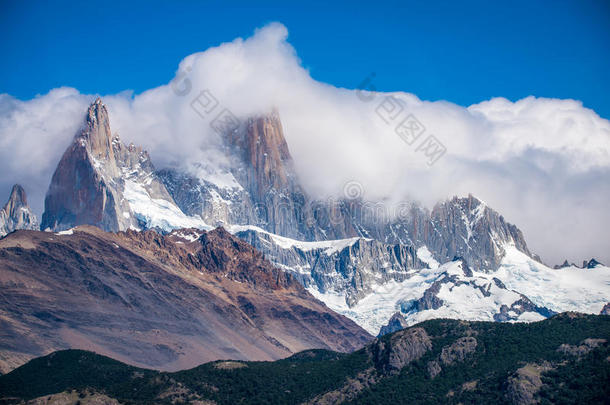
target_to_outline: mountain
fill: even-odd
[[[0,237],[19,229],[38,229],[38,222],[37,218],[28,205],[26,193],[24,189],[19,184],[15,184],[12,189],[8,201],[0,211]]]
[[[415,270],[427,267],[426,263],[420,260],[414,247],[396,244],[392,245],[382,243],[372,239],[358,238],[312,242],[304,242],[291,239],[246,226],[229,226],[230,231],[264,253],[269,260],[295,277],[308,289],[321,294],[331,293],[344,295],[346,304],[353,307],[363,298],[372,293],[375,286],[393,281],[401,282],[409,278]]]
[[[610,267],[598,266],[584,276],[580,268],[572,267],[555,270],[540,263],[510,244],[501,245],[504,255],[496,271],[473,269],[461,256],[440,265],[425,246],[416,250],[412,246],[384,244],[374,239],[356,238],[329,241],[305,242],[279,236],[251,226],[229,226],[228,230],[266,254],[267,259],[294,276],[317,298],[323,301],[332,309],[352,319],[372,334],[377,335],[387,322],[394,324],[398,314],[404,320],[403,327],[431,318],[444,318],[498,321],[530,321],[543,319],[559,312],[574,311],[597,314],[608,301],[610,290]]]
[[[17,231],[0,240],[0,276],[2,304],[0,308],[0,358],[3,372],[31,358],[62,349],[75,348],[91,350],[135,365],[167,370],[184,369],[214,359],[274,360],[305,349],[316,348],[349,351],[359,348],[370,339],[370,335],[350,320],[332,311],[306,291],[294,277],[274,267],[254,248],[220,228],[209,232],[183,229],[164,235],[154,231],[134,231],[108,233],[92,226],[81,226],[62,232]]]
[[[220,226],[254,246],[276,266],[289,273],[311,293],[334,310],[350,318],[374,335],[398,312],[408,324],[435,317],[506,321],[531,321],[569,310],[598,314],[610,295],[610,273],[608,267],[591,261],[592,272],[584,278],[573,266],[551,270],[530,250],[521,231],[476,196],[456,197],[439,202],[431,210],[413,201],[404,201],[396,207],[365,200],[358,184],[346,184],[343,197],[323,200],[315,199],[300,183],[278,111],[241,120],[245,124],[223,136],[223,164],[210,161],[156,170],[147,153],[134,146],[124,146],[117,136],[111,136],[108,112],[99,98],[90,107],[83,126],[59,163],[47,196],[42,229],[64,230],[79,224],[91,224],[112,232],[129,229],[154,229],[164,234],[182,228],[210,229]]]
[[[294,163],[285,139],[279,113],[275,110],[270,114],[248,118],[244,127],[226,134],[224,138],[226,156],[231,165],[227,167],[211,167],[203,163],[186,169],[163,169],[157,173],[180,208],[188,215],[202,217],[205,222],[213,224],[228,224],[257,226],[271,233],[303,241],[329,240],[354,237],[359,235],[344,210],[314,199],[301,186],[294,168]]]
[[[541,322],[522,324],[431,320],[380,338],[354,353],[346,354],[322,350],[305,351],[275,362],[216,361],[188,370],[171,373],[136,368],[94,353],[75,350],[61,351],[36,359],[0,378],[0,399],[5,403],[16,403],[37,398],[49,401],[70,398],[74,401],[101,400],[108,403],[159,404],[185,403],[198,404],[319,404],[364,403],[455,404],[466,403],[489,404],[607,403],[610,392],[607,382],[610,377],[609,355],[610,317],[566,313]]]
[[[156,177],[154,167],[147,152],[132,144],[125,146],[117,135],[112,136],[107,108],[99,98],[92,103],[87,112],[84,123],[63,155],[53,175],[45,200],[45,210],[43,214],[41,226],[42,230],[62,231],[83,224],[96,226],[104,230],[114,232],[133,228],[170,230],[174,227],[187,227],[204,225],[200,219],[187,217],[175,204],[162,182]]]

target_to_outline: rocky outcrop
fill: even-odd
[[[39,227],[37,218],[28,205],[26,193],[24,189],[19,184],[15,184],[12,188],[8,201],[0,211],[0,237],[19,229],[27,229],[31,230],[36,229]]]
[[[229,171],[222,172],[207,176],[194,174],[181,171],[174,168],[166,168],[156,172],[157,176],[163,183],[175,202],[186,215],[193,217],[201,217],[205,223],[213,225],[232,224],[250,224],[260,226],[264,225],[263,220],[258,217],[257,212],[249,193],[237,182]],[[201,167],[200,172],[206,172]]]
[[[443,347],[440,354],[436,359],[429,361],[426,365],[427,374],[430,379],[436,378],[442,371],[444,366],[445,367],[451,366],[459,362],[464,362],[476,351],[477,341],[475,337],[471,336],[465,336],[458,338],[453,344]]]
[[[524,405],[533,404],[538,402],[535,397],[542,387],[543,383],[542,384],[541,374],[552,369],[550,363],[545,363],[541,364],[528,364],[520,368],[512,375],[508,379],[506,383],[506,399],[511,403],[517,405]]]
[[[393,373],[399,371],[404,367],[414,361],[419,359],[432,349],[432,342],[425,329],[421,328],[412,328],[397,332],[388,339],[378,339],[376,343],[367,348],[372,357],[376,368]]]
[[[148,211],[155,211],[154,199],[164,201],[162,209],[170,210],[174,202],[163,184],[155,177],[153,165],[147,152],[132,144],[127,146],[122,143],[117,135],[112,136],[107,108],[98,97],[89,107],[83,125],[63,155],[53,175],[45,200],[45,208],[40,229],[58,231],[65,230],[81,224],[94,225],[104,230],[114,232],[134,228],[153,228],[159,224],[150,222],[146,216],[138,212],[137,203],[149,203]],[[177,214],[182,214],[176,206]]]
[[[476,350],[477,345],[477,341],[475,337],[471,336],[466,336],[458,339],[451,345],[443,348],[439,357],[440,362],[444,365],[447,366],[454,364],[456,362],[461,362],[465,360],[469,355],[473,354]]]
[[[354,377],[349,377],[342,387],[338,389],[317,396],[311,400],[303,403],[307,405],[331,405],[345,403],[356,398],[362,391],[369,388],[377,383],[378,379],[374,368],[369,368],[359,373]]]
[[[607,339],[597,338],[587,338],[578,345],[563,344],[556,350],[563,354],[572,356],[581,357],[587,354],[592,350],[598,347],[607,343]]]
[[[498,313],[494,314],[493,319],[500,322],[515,321],[522,314],[527,312],[536,313],[546,318],[551,317],[557,313],[547,308],[535,305],[530,299],[521,294],[521,298],[515,301],[509,306],[505,304],[502,304]]]
[[[444,277],[444,278],[437,280],[430,285],[424,292],[421,298],[415,301],[413,309],[418,312],[428,310],[432,310],[440,308],[445,302],[437,296],[443,284],[450,282],[455,281],[454,278]]]
[[[600,313],[600,315],[610,315],[610,303],[606,303],[608,304],[605,304]]]
[[[427,371],[429,378],[433,379],[442,371],[442,367],[440,365],[438,361],[434,360],[427,363]]]
[[[431,213],[432,231],[424,244],[437,256],[439,261],[445,262],[457,256],[464,258],[467,264],[479,270],[496,270],[505,254],[503,244],[513,244],[519,250],[531,256],[521,232],[517,227],[506,222],[503,217],[480,200],[471,195],[466,198],[456,198],[436,205]]]
[[[359,235],[348,216],[345,207],[313,200],[299,182],[285,137],[278,112],[248,118],[245,126],[225,134],[226,157],[230,162],[229,167],[219,168],[200,167],[196,165],[185,170],[163,169],[157,173],[181,209],[189,215],[200,215],[207,223],[220,224],[255,225],[271,233],[304,241],[340,239]]]
[[[367,236],[389,243],[400,243],[418,247],[426,246],[432,253],[435,259],[442,263],[452,260],[457,257],[464,259],[469,266],[478,271],[492,271],[497,269],[505,253],[504,245],[509,244],[532,257],[522,233],[517,227],[505,221],[501,215],[476,197],[470,195],[464,198],[454,197],[449,200],[439,203],[430,211],[417,204],[403,205],[400,210],[402,214],[395,218],[383,218],[370,213],[361,213],[352,217],[370,219],[366,221],[362,221],[357,225]],[[357,207],[357,212],[362,209]]]
[[[256,249],[221,229],[205,233],[199,230],[181,230],[165,235],[152,231],[133,231],[108,233],[92,226],[84,226],[61,232],[16,231],[0,240],[0,286],[4,303],[0,309],[0,321],[3,339],[0,343],[0,360],[24,355],[37,356],[57,350],[71,348],[90,349],[135,365],[167,370],[190,368],[203,362],[219,359],[273,360],[310,348],[350,351],[360,348],[372,337],[350,320],[333,312],[307,292],[295,278],[270,264]]]

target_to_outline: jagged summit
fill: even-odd
[[[553,267],[554,269],[558,269],[567,268],[571,266],[567,259],[565,259],[563,263],[560,265],[554,265]]]
[[[516,226],[505,221],[504,217],[473,195],[464,198],[454,197],[448,201],[437,204],[431,212],[431,222],[433,230],[425,244],[440,256],[441,261],[457,256],[463,257],[470,266],[481,269],[495,270],[504,256],[506,245],[514,246],[523,253],[532,256],[528,248],[522,233]]]
[[[45,208],[41,226],[43,230],[65,230],[81,224],[94,225],[104,230],[114,232],[131,228],[166,228],[175,220],[178,226],[185,227],[197,225],[197,221],[188,219],[177,207],[163,184],[156,178],[153,165],[147,152],[133,145],[125,146],[118,136],[112,136],[108,110],[98,97],[90,106],[86,112],[82,126],[63,155],[54,173],[45,200]]]
[[[262,197],[272,189],[279,190],[288,190],[295,187],[293,162],[284,135],[281,121],[278,113],[276,109],[272,113],[248,119],[245,131],[236,131],[227,135],[227,142],[241,157],[248,168],[245,181],[249,190],[258,197]]]
[[[595,259],[596,258],[593,258],[588,261],[584,260],[583,263],[583,268],[590,269],[592,269],[598,266],[603,266],[603,264]]]
[[[22,229],[38,229],[38,221],[35,215],[31,210],[28,204],[26,192],[21,185],[15,184],[12,188],[8,201],[0,211],[0,236],[3,236],[15,230]]]
[[[88,109],[83,129],[75,136],[86,140],[91,153],[97,158],[113,159],[112,136],[110,129],[109,115],[106,107],[102,102],[98,96]]]
[[[12,188],[10,196],[4,208],[8,209],[9,214],[14,214],[17,209],[21,207],[28,207],[27,197],[26,193],[22,186],[16,183]]]

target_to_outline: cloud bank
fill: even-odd
[[[274,23],[257,30],[251,38],[235,40],[186,57],[179,64],[176,75],[168,84],[134,95],[128,92],[102,96],[110,111],[111,127],[123,140],[144,146],[150,153],[157,167],[195,162],[218,166],[224,165],[220,139],[210,126],[211,117],[202,117],[191,108],[191,102],[205,89],[214,97],[220,108],[226,108],[241,119],[277,108],[281,116],[286,137],[302,182],[311,193],[322,196],[340,193],[348,180],[362,183],[366,199],[394,201],[404,198],[416,199],[428,206],[454,195],[475,194],[523,230],[530,248],[551,264],[567,259],[574,261],[595,257],[610,263],[610,123],[577,101],[529,97],[516,102],[495,98],[466,108],[445,101],[429,102],[407,92],[382,93],[340,88],[314,80],[302,65],[295,50],[287,41],[288,31],[282,24]],[[42,213],[44,196],[55,166],[80,125],[87,107],[95,95],[82,94],[71,88],[59,88],[28,101],[20,101],[7,94],[0,94],[0,192],[7,197],[12,183],[24,184],[36,213]],[[396,126],[410,114],[426,129],[411,146],[397,135]],[[446,147],[446,153],[432,165],[418,146],[428,135],[432,135]],[[374,79],[363,72],[364,88],[374,90]],[[391,95],[392,105],[401,107],[390,112],[388,99]]]

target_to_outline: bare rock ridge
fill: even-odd
[[[306,291],[296,279],[271,265],[257,250],[220,228],[209,232],[182,229],[165,235],[152,231],[105,232],[90,226],[81,226],[59,233],[32,231],[17,231],[0,240],[0,283],[4,303],[0,308],[0,356],[2,373],[30,359],[59,349],[76,348],[93,350],[131,364],[166,370],[186,369],[211,360],[224,359],[274,360],[311,347],[351,352],[372,339],[370,335],[352,321],[332,311]]]
[[[38,229],[38,221],[35,215],[31,210],[28,204],[25,190],[19,185],[19,184],[15,184],[12,188],[8,201],[0,211],[0,237],[19,229]]]
[[[114,232],[127,229],[131,227],[140,228],[150,227],[145,218],[139,217],[124,194],[126,187],[132,185],[139,192],[149,198],[159,198],[174,204],[164,185],[154,176],[154,167],[147,152],[133,145],[125,146],[116,135],[112,136],[107,108],[98,97],[90,106],[85,117],[84,123],[63,155],[54,173],[45,200],[45,209],[42,220],[41,229],[59,231],[83,224],[95,225],[104,230]]]

